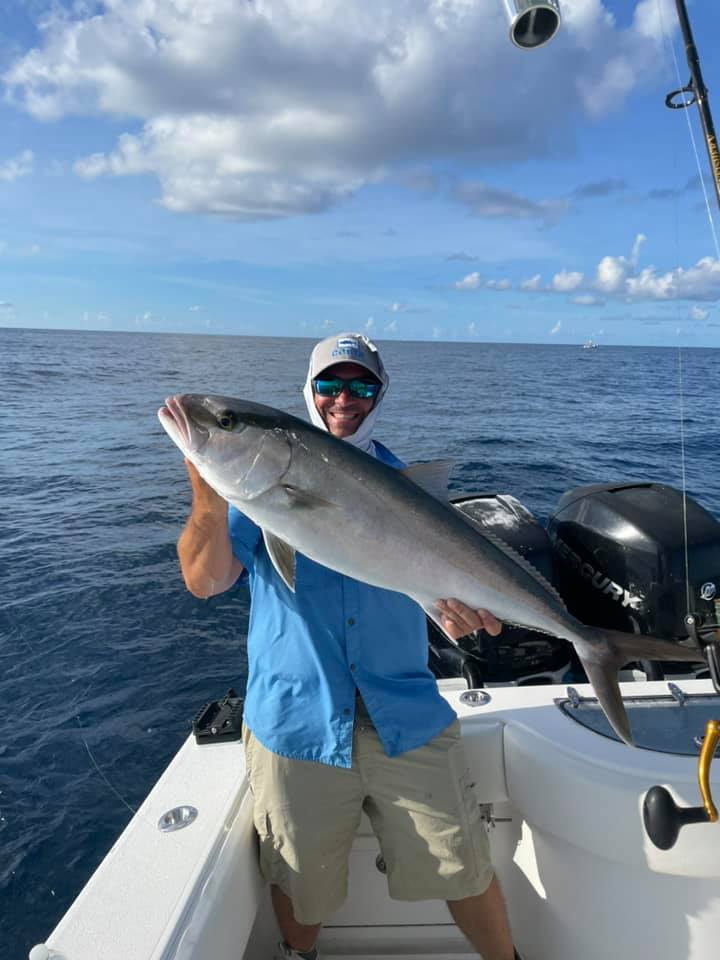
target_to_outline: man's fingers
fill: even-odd
[[[502,628],[501,622],[488,611],[481,609],[475,610],[455,598],[450,598],[446,600],[437,600],[436,604],[442,616],[443,626],[452,630],[458,637],[477,630],[484,629],[492,636],[498,635]]]
[[[477,612],[483,615],[483,629],[492,636],[496,636],[499,635],[502,629],[502,623],[489,612],[484,610]]]
[[[441,618],[444,625],[449,625],[460,628],[465,626],[466,622],[460,615],[447,601],[440,600],[435,603],[441,613]]]

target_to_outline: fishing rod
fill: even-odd
[[[690,79],[687,85],[671,92],[665,98],[665,105],[672,109],[685,109],[693,104],[697,105],[711,168],[717,203],[720,207],[720,155],[709,103],[708,92],[703,80],[698,53],[695,44],[684,0],[675,0],[678,17],[683,37],[687,62],[690,70]]]
[[[697,105],[709,160],[717,203],[720,207],[720,153],[709,103],[708,91],[703,80],[700,62],[684,0],[675,0],[676,9],[685,47],[686,60],[690,71],[690,79],[686,85],[669,93],[665,99],[666,107],[673,109],[685,109],[695,104]],[[688,610],[685,620],[689,635],[704,649],[715,691],[720,692],[720,632],[710,624],[702,628],[702,620]],[[708,215],[712,229],[712,219],[708,205]]]

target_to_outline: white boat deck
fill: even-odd
[[[490,831],[493,859],[505,893],[517,946],[524,960],[561,960],[579,955],[585,960],[607,960],[609,942],[616,960],[648,956],[648,925],[631,919],[652,917],[654,960],[712,960],[720,937],[720,823],[685,826],[673,850],[658,851],[644,834],[640,812],[645,791],[655,783],[669,785],[678,804],[698,805],[695,758],[630,748],[591,732],[563,715],[553,701],[566,687],[493,687],[489,704],[477,707],[460,702],[463,681],[440,681],[442,691],[461,718],[467,757],[476,781],[479,803],[491,804],[497,823]],[[45,941],[55,960],[269,960],[278,936],[267,893],[259,875],[242,745],[238,742],[199,747],[192,738],[187,741],[65,917]],[[452,923],[444,902],[401,904],[388,898],[384,875],[376,868],[377,843],[364,818],[351,857],[350,893],[344,906],[325,926],[319,943],[323,958],[471,957],[472,952]],[[172,833],[159,832],[158,823],[168,809],[195,806],[199,816],[190,826]],[[667,695],[666,682],[622,684],[624,695]],[[710,681],[677,681],[687,693],[713,693]],[[712,779],[716,796],[720,793],[720,765],[714,766]],[[592,696],[591,687],[577,686],[581,695]]]

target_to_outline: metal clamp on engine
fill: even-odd
[[[687,614],[684,621],[690,636],[701,649],[707,661],[710,675],[716,692],[720,694],[720,632],[715,624],[711,625],[703,625],[701,617],[695,614]]]

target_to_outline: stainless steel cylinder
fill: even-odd
[[[559,0],[504,0],[505,5],[510,24],[510,37],[514,45],[524,49],[531,49],[542,46],[551,40],[559,28],[561,20]]]

